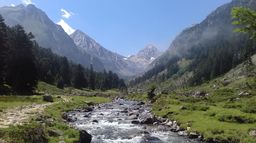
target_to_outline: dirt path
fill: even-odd
[[[43,112],[46,107],[51,105],[55,103],[47,103],[45,104],[35,104],[24,106],[17,107],[12,109],[8,109],[1,113],[0,114],[0,128],[7,128],[11,125],[20,125],[24,123],[29,122],[29,120],[28,119],[37,115]]]

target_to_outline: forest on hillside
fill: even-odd
[[[38,81],[43,81],[47,83],[55,85],[59,88],[70,87],[79,88],[77,89],[88,88],[93,90],[98,89],[104,90],[111,89],[125,89],[126,87],[124,80],[120,79],[117,74],[116,74],[111,71],[97,72],[93,70],[93,65],[90,66],[90,68],[84,68],[82,65],[73,63],[65,57],[59,56],[55,54],[49,49],[41,48],[34,39],[33,33],[26,33],[21,25],[17,25],[13,27],[9,27],[5,24],[4,19],[0,15],[0,94],[33,94],[37,86]]]

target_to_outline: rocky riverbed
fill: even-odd
[[[80,130],[86,130],[92,137],[92,143],[199,143],[198,136],[197,134],[193,133],[189,135],[186,131],[182,131],[175,121],[173,122],[166,119],[154,117],[150,112],[150,107],[144,104],[143,102],[129,101],[119,99],[110,103],[102,104],[95,106],[88,107],[84,109],[75,110],[64,114],[64,117],[71,125]],[[195,138],[197,139],[190,139]]]

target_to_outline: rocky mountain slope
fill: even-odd
[[[116,53],[110,51],[106,49],[98,43],[93,39],[83,32],[79,30],[77,30],[72,34],[70,36],[74,41],[74,42],[79,49],[81,53],[88,53],[93,56],[98,58],[103,64],[106,70],[110,70],[115,72],[119,74],[120,76],[125,77],[130,77],[144,72],[149,63],[155,59],[152,59],[159,55],[159,53],[155,47],[151,46],[139,52],[138,57],[137,55],[132,58],[127,58],[123,56]],[[138,60],[135,59],[136,56]]]
[[[157,48],[155,45],[151,44],[148,45],[143,49],[139,51],[136,55],[131,55],[133,56],[128,57],[128,60],[132,61],[136,63],[141,63],[139,64],[143,65],[146,69],[150,63],[151,63],[157,58],[161,55],[161,53]]]
[[[0,8],[0,14],[4,17],[5,21],[9,26],[13,26],[18,24],[22,25],[27,32],[32,32],[35,37],[35,39],[39,44],[41,46],[45,48],[49,48],[55,53],[62,56],[65,56],[71,60],[76,63],[80,63],[86,67],[89,67],[92,62],[95,69],[99,71],[103,71],[104,67],[100,60],[96,58],[85,52],[81,53],[77,48],[72,39],[65,32],[62,27],[56,24],[52,21],[49,18],[43,11],[37,8],[33,5],[29,5],[25,6],[23,5],[19,5],[15,7],[4,7]]]

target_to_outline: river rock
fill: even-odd
[[[80,133],[80,137],[78,143],[91,143],[92,137],[92,135],[91,135],[87,132],[85,130],[81,130]]]
[[[95,123],[98,123],[98,120],[94,120],[91,122]]]
[[[140,124],[140,121],[136,120],[131,121],[132,124]]]
[[[122,111],[120,112],[123,113],[128,113],[128,108],[127,108]]]
[[[187,136],[188,135],[187,131],[180,131],[179,130],[178,135],[183,136]]]
[[[77,118],[73,116],[68,114],[69,113],[64,113],[62,116],[62,118],[69,122],[73,122],[77,121]]]
[[[161,143],[162,142],[159,138],[151,136],[147,134],[143,137],[143,140],[139,143],[150,143],[153,142],[151,143],[160,142]]]
[[[161,123],[165,122],[167,119],[161,117],[157,117],[157,120]]]
[[[155,122],[159,122],[155,116],[149,114],[145,114],[140,116],[141,122],[141,124],[153,124]]]
[[[170,127],[173,126],[173,122],[171,121],[169,121],[165,123],[165,125]]]
[[[145,105],[145,103],[141,101],[142,102],[140,102],[136,105],[142,106],[140,105]]]
[[[82,116],[88,118],[89,116],[89,114],[84,114],[86,115]]]
[[[151,117],[149,117],[141,121],[141,124],[152,124],[156,121]]]
[[[83,108],[83,112],[89,112],[93,111],[93,107],[88,106],[88,107]]]
[[[151,134],[147,131],[141,131],[143,132],[139,132],[142,134]]]
[[[198,138],[199,136],[200,135],[195,132],[190,132],[188,137],[192,139]]]
[[[131,115],[133,116],[129,116],[128,120],[129,119],[133,120],[138,118],[137,117],[136,115]]]

